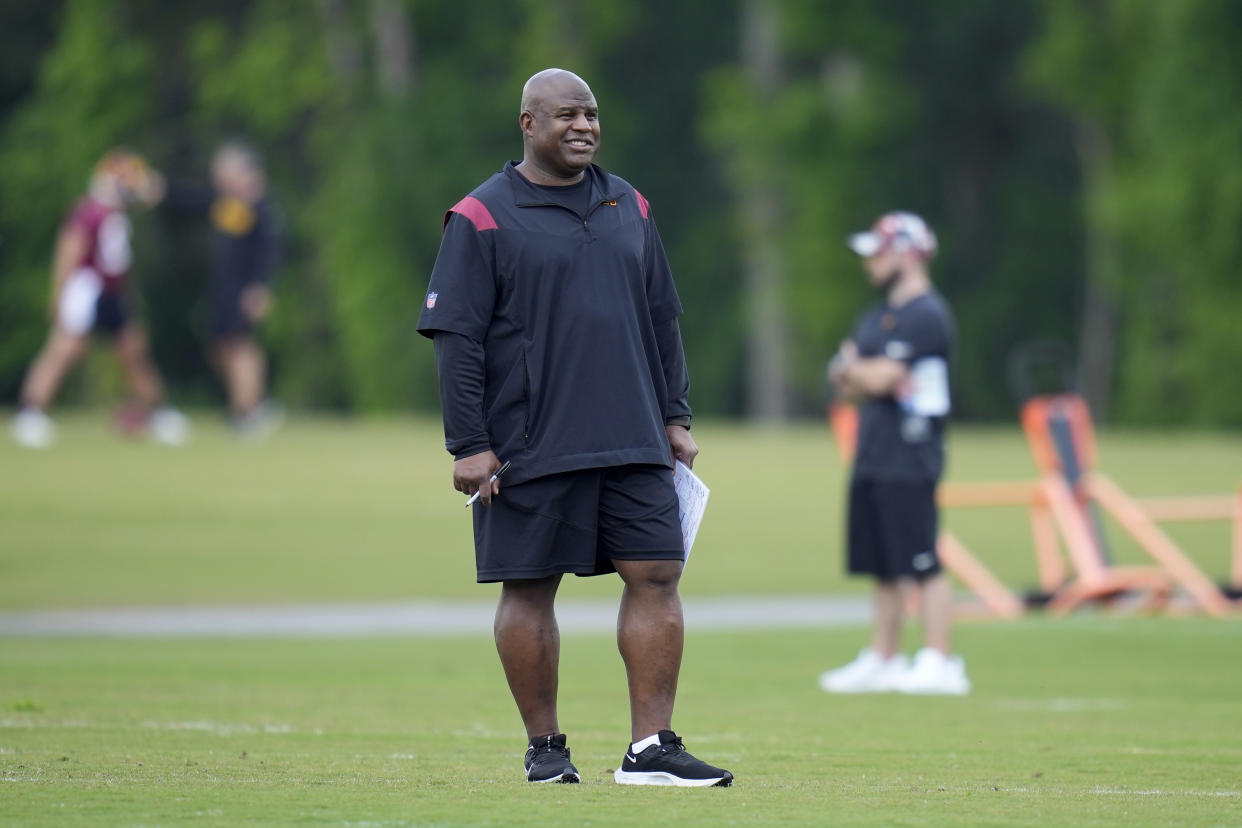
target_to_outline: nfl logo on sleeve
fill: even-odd
[[[435,307],[438,296],[438,292],[432,292],[428,294],[426,301],[426,306],[428,309],[432,309]]]

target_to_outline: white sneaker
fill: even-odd
[[[152,413],[147,424],[149,436],[154,442],[169,446],[181,446],[188,441],[190,429],[188,418],[177,410],[164,405]]]
[[[833,693],[855,693],[888,692],[896,690],[909,668],[908,658],[899,652],[886,660],[882,658],[873,649],[867,648],[862,650],[857,658],[845,666],[825,672],[819,678],[819,686],[823,691]]]
[[[11,426],[12,436],[16,443],[24,447],[34,449],[48,449],[55,441],[56,433],[55,423],[42,411],[31,406],[20,410],[13,420]]]
[[[913,664],[900,683],[897,689],[906,694],[933,695],[968,695],[971,689],[971,684],[965,672],[963,659],[959,656],[946,656],[937,650],[925,647],[916,654]]]

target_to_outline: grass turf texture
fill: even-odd
[[[29,452],[0,439],[0,609],[487,597],[491,588],[474,586],[469,514],[449,483],[451,468],[438,423],[428,420],[364,422],[297,420],[262,446],[239,443],[209,418],[198,418],[194,442],[178,451],[116,438],[102,415],[80,415],[61,420],[61,443],[50,452]],[[811,425],[773,431],[707,423],[693,431],[703,451],[696,469],[714,491],[683,586],[687,595],[820,593],[866,590],[866,582],[844,578],[840,561],[844,475],[824,427]],[[1119,434],[1102,436],[1103,467],[1134,494],[1228,493],[1239,485],[1242,440],[1239,436]],[[1009,585],[1023,589],[1037,582],[1026,513],[1016,509],[950,510],[945,523]],[[950,479],[968,481],[1030,479],[1034,469],[1017,428],[996,430],[956,429],[952,437]],[[1223,580],[1228,572],[1229,526],[1221,522],[1171,526],[1170,532],[1214,579]],[[615,595],[612,579],[568,579],[563,594],[579,596]],[[1120,562],[1141,562],[1140,553],[1118,536],[1114,549]]]
[[[566,634],[561,715],[586,784],[537,788],[520,781],[521,730],[489,640],[475,638],[267,641],[0,639],[0,825],[281,825],[634,824],[957,824],[1242,825],[1237,722],[1239,623],[1200,619],[1119,619],[1085,613],[1069,619],[963,625],[957,636],[977,689],[969,699],[825,696],[814,687],[817,672],[851,658],[865,634],[860,630],[734,634],[690,631],[677,722],[695,752],[738,773],[733,790],[624,789],[609,782],[628,731],[622,667],[609,638]],[[467,514],[447,484],[449,467],[435,422],[295,422],[264,446],[241,445],[205,420],[190,447],[175,451],[116,439],[99,416],[64,419],[61,444],[49,453],[24,452],[0,440],[0,609],[484,597],[495,588],[473,586]],[[705,454],[696,466],[714,493],[683,587],[690,595],[819,593],[866,589],[839,574],[843,474],[823,428],[809,426],[774,432],[707,424],[694,430]],[[1135,494],[1224,493],[1236,486],[1242,440],[1232,436],[1119,434],[1102,437],[1103,467]],[[1024,513],[1017,509],[950,512],[946,522],[1006,581],[1019,587],[1035,580]],[[1018,431],[957,429],[952,443],[953,480],[1022,479],[1033,471]],[[1228,530],[1224,523],[1178,526],[1171,532],[1213,577],[1227,573]],[[617,596],[616,579],[568,580],[565,595]],[[1119,560],[1140,560],[1134,548],[1117,543]]]
[[[0,825],[623,825],[642,824],[747,825],[1235,825],[1242,821],[1242,748],[1237,739],[1238,625],[1196,618],[1169,620],[1082,617],[964,625],[958,637],[977,687],[970,698],[831,697],[815,689],[817,672],[850,656],[862,631],[690,635],[676,722],[693,751],[736,772],[733,789],[678,790],[619,787],[610,780],[628,734],[622,668],[609,637],[565,636],[560,711],[584,784],[535,787],[522,781],[520,759],[524,741],[489,640],[477,637],[351,641],[232,641],[0,640]]]

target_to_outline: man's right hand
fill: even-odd
[[[838,351],[829,364],[827,371],[828,381],[839,390],[845,390],[846,380],[846,374],[850,367],[858,358],[858,349],[852,340],[846,340],[841,345]]]
[[[463,494],[470,495],[480,492],[479,500],[485,506],[490,505],[493,496],[499,493],[500,487],[499,479],[488,484],[491,477],[502,465],[494,452],[489,450],[484,452],[457,460],[454,464],[453,477],[454,488]]]

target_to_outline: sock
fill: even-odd
[[[660,744],[659,735],[658,733],[631,744],[631,753],[636,756],[648,747]]]

